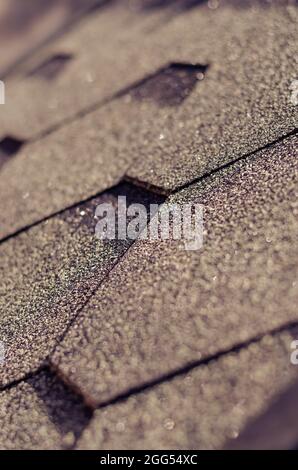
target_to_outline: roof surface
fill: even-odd
[[[295,448],[298,440],[291,417],[296,401],[283,397],[270,409],[270,404],[297,378],[298,370],[291,362],[291,342],[298,338],[297,122],[298,114],[291,86],[297,78],[297,9],[294,2],[184,1],[99,2],[98,8],[22,61],[6,79],[6,104],[0,107],[1,136],[0,143],[0,277],[0,341],[6,352],[0,363],[0,448],[5,449],[135,449],[215,449],[225,447]],[[183,239],[149,240],[99,240],[95,235],[97,205],[109,202],[116,209],[119,196],[126,196],[127,203],[170,205],[201,205],[204,217],[203,246],[198,250],[186,250]],[[280,441],[273,428],[281,423],[286,438]],[[159,215],[147,219],[145,228],[152,230]]]

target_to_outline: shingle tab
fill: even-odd
[[[267,336],[261,341],[243,349],[239,352],[226,355],[219,359],[193,369],[188,373],[156,386],[118,403],[96,411],[94,417],[83,433],[78,444],[78,449],[120,449],[192,449],[196,450],[221,448],[227,439],[235,438],[248,421],[267,406],[273,396],[297,376],[297,370],[289,363],[289,345],[291,341],[291,334],[283,333],[273,337]]]
[[[0,450],[40,450],[63,449],[73,446],[75,442],[90,419],[90,412],[77,396],[73,394],[49,372],[43,371],[32,378],[0,393],[0,417],[1,421],[0,438]]]
[[[236,440],[230,442],[227,446],[228,449],[239,450],[298,450],[298,432],[297,428],[298,408],[297,406],[298,402],[297,398],[298,394],[298,382],[295,383],[278,396],[268,408],[265,413],[260,416],[254,421],[248,424],[247,428],[242,432]]]
[[[185,251],[183,242],[166,240],[161,242],[139,241],[129,250],[87,305],[52,357],[52,364],[66,380],[79,389],[89,403],[96,405],[193,362],[278,327],[290,321],[297,321],[297,213],[297,137],[293,137],[209,177],[172,197],[170,202],[185,203],[194,202],[204,204],[205,238],[203,248],[198,251]]]
[[[0,249],[1,262],[0,273],[3,281],[0,287],[0,340],[4,343],[6,351],[5,363],[0,367],[0,387],[22,378],[28,373],[33,371],[43,363],[76,315],[108,272],[131,244],[132,240],[121,240],[101,241],[95,237],[95,227],[97,222],[94,218],[97,205],[108,202],[116,206],[118,194],[145,204],[156,201],[154,196],[122,184],[98,197],[74,207],[29,229],[1,244]]]

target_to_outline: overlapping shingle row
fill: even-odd
[[[225,2],[214,10],[206,3],[177,15],[176,8],[127,9],[122,3],[113,2],[94,17],[32,59],[10,83],[14,101],[6,104],[7,115],[2,114],[4,134],[33,140],[14,154],[4,156],[0,170],[1,245],[0,338],[6,345],[6,359],[0,367],[0,402],[4,417],[0,448],[22,447],[139,448],[217,448],[243,428],[247,420],[263,410],[268,399],[298,374],[289,361],[292,326],[297,323],[297,107],[291,102],[290,83],[295,78],[296,12],[294,5],[238,8],[234,2]],[[116,205],[118,194],[144,204],[165,201],[155,193],[171,194],[166,202],[204,204],[204,243],[200,251],[186,251],[183,243],[174,240],[101,242],[94,237],[96,205],[106,201]],[[62,53],[72,57],[53,79],[37,72],[46,58]],[[73,417],[69,411],[74,396],[57,380],[57,376],[81,397],[76,403]],[[38,98],[31,107],[33,92],[47,101],[47,106]],[[99,408],[90,424],[91,409]],[[48,363],[56,377],[44,369]],[[27,400],[33,386],[33,401]]]
[[[296,189],[298,181],[297,150],[297,138],[294,137],[255,155],[252,159],[242,161],[178,193],[170,199],[170,203],[199,203],[204,205],[204,238],[202,250],[186,251],[182,242],[165,240],[160,242],[137,241],[123,258],[83,310],[76,323],[51,359],[65,379],[79,388],[89,403],[96,405],[114,398],[140,385],[192,363],[290,322],[298,321],[296,308],[297,300],[297,202]]]
[[[163,65],[168,58],[162,50],[158,55],[151,54],[153,35],[152,29],[161,23],[161,13],[157,12],[152,14],[140,15],[128,6],[129,2],[117,1],[119,2],[109,2],[90,18],[86,18],[76,28],[33,56],[16,77],[7,82],[6,92],[8,105],[6,112],[1,114],[1,135],[12,134],[24,139],[31,139],[52,129],[86,109],[93,108],[122,89]],[[44,62],[63,54],[71,58],[54,80],[47,79],[36,71]],[[140,41],[142,46],[140,51]]]

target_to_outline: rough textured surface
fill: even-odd
[[[174,186],[161,177],[166,177],[166,167],[159,168],[164,153],[172,159],[176,149],[180,151],[185,138],[191,139],[184,152],[190,161],[201,159],[211,150],[213,155],[221,161],[238,153],[256,149],[256,142],[266,143],[297,126],[297,115],[289,102],[289,86],[296,77],[297,62],[295,51],[297,46],[296,31],[297,16],[294,7],[248,8],[238,9],[233,2],[225,1],[216,9],[208,8],[208,3],[166,22],[165,15],[157,10],[142,16],[121,3],[101,10],[95,18],[84,22],[81,26],[45,51],[31,65],[32,69],[54,55],[63,53],[70,54],[73,58],[53,84],[40,77],[12,81],[7,83],[7,108],[1,111],[1,135],[12,134],[20,138],[29,138],[55,126],[60,122],[97,103],[150,74],[170,62],[182,62],[212,64],[210,75],[199,94],[195,93],[189,103],[183,107],[173,123],[173,113],[163,112],[157,122],[158,126],[167,131],[168,141],[161,143],[154,141],[142,148],[148,158],[156,153],[158,160],[149,159],[146,169],[137,168],[133,176],[149,179],[152,167],[157,173],[154,182],[169,188]],[[98,43],[106,43],[106,48],[98,51]],[[204,171],[207,166],[203,161],[199,167]],[[175,185],[179,184],[182,177],[177,175]],[[216,147],[212,147],[212,141],[219,140]],[[139,48],[140,40],[142,44],[141,56]],[[175,168],[180,164],[176,160]],[[212,34],[216,27],[217,34]],[[239,136],[242,141],[239,147]]]
[[[240,162],[181,192],[172,198],[172,202],[194,202],[204,204],[204,225],[205,235],[203,248],[198,251],[185,251],[181,242],[167,240],[162,242],[139,241],[128,252],[83,310],[80,316],[52,357],[52,364],[67,381],[79,389],[89,403],[96,405],[192,362],[278,327],[287,322],[298,320],[296,306],[298,298],[297,281],[297,138],[293,137],[244,161]]]
[[[78,449],[218,449],[229,439],[235,438],[251,416],[256,415],[272,398],[277,393],[296,377],[298,372],[289,362],[291,335],[284,333],[273,337],[269,336],[237,353],[229,354],[219,359],[198,367],[188,373],[113,405],[95,412],[95,416],[82,435],[78,444]]]
[[[45,371],[7,390],[0,392],[0,418],[1,422],[0,437],[0,450],[48,449],[66,449],[74,445],[75,441],[79,436],[91,417],[90,411],[84,406],[79,398],[71,392],[49,372]]]
[[[0,8],[0,35],[1,45],[0,74],[1,78],[8,75],[14,71],[17,64],[21,61],[26,59],[27,55],[40,46],[67,26],[74,22],[89,10],[97,5],[99,7],[106,0],[28,0],[25,2],[19,2],[19,0],[2,0]]]
[[[0,387],[21,378],[41,365],[62,335],[78,311],[82,307],[110,269],[123,254],[130,244],[131,240],[101,241],[95,237],[95,209],[98,204],[109,202],[116,206],[118,195],[126,195],[129,200],[146,204],[157,199],[143,191],[131,189],[128,185],[122,184],[115,189],[53,217],[9,240],[0,246],[1,265],[0,274],[3,281],[0,287],[0,337],[7,351],[4,364],[0,368]]]

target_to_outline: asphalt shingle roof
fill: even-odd
[[[0,187],[0,205],[2,216],[0,231],[0,238],[5,237],[44,218],[91,197],[117,184],[123,177],[126,171],[133,161],[130,153],[125,149],[138,116],[137,105],[129,105],[122,99],[106,106],[38,141],[23,148],[20,153],[11,157],[2,168],[1,173],[2,183]],[[126,128],[128,120],[131,124],[130,129]]]
[[[141,68],[132,80],[124,82],[116,90],[125,89],[125,84],[142,79],[120,98],[113,101],[61,128],[44,139],[24,147],[19,154],[5,164],[0,192],[0,209],[3,214],[0,236],[4,237],[13,232],[108,188],[125,176],[135,183],[157,188],[166,193],[201,177],[207,173],[294,132],[297,125],[297,107],[291,103],[291,83],[294,79],[297,67],[295,51],[297,15],[295,8],[258,8],[239,11],[229,4],[216,10],[203,6],[151,30],[149,50],[142,51],[147,70]],[[123,46],[127,52],[120,62],[116,59],[114,50],[121,54],[118,44],[109,43],[106,54],[115,67],[125,66],[125,77],[138,68],[132,66],[140,55],[137,38],[146,36],[138,13],[117,14],[117,8],[107,8],[93,20],[91,30],[84,25],[93,41],[100,41],[100,35],[115,28],[130,38],[130,47],[123,40]],[[104,61],[91,57],[89,68],[79,63],[77,73],[71,69],[61,81],[68,89],[62,91],[63,99],[68,99],[72,105],[84,109],[84,95],[91,103],[97,102],[93,94],[98,92],[98,99],[109,96],[104,90],[113,83],[113,76],[121,80],[124,70],[112,71]],[[32,91],[23,89],[25,80],[20,80],[21,94],[27,99],[30,112],[22,113],[22,101],[8,103],[3,118],[7,126],[10,110],[24,121],[25,127],[34,125],[29,113],[34,115],[39,125],[42,121],[31,102]],[[193,80],[194,72],[191,66],[182,71],[191,83],[190,90],[183,82],[179,68],[172,69],[172,80],[164,81],[164,67],[173,62],[184,64],[198,64],[197,85]],[[72,116],[77,111],[67,112],[67,107],[59,97],[59,83],[45,83],[60,105],[62,114]],[[44,104],[44,96],[50,101],[49,92],[43,88],[39,112],[46,121],[44,127],[48,129],[53,125]],[[81,72],[91,73],[98,66],[98,83],[91,80],[90,87],[82,86]],[[171,103],[159,102],[169,82],[172,87]],[[5,133],[20,137],[17,120],[13,117],[13,125]],[[126,16],[137,26],[125,29],[121,25]],[[81,60],[98,49],[91,45],[86,54],[80,53]],[[84,35],[81,31],[71,33],[84,44]],[[27,82],[37,95],[35,79]],[[53,116],[58,120],[59,110],[55,108]],[[103,31],[98,32],[98,22],[104,25]],[[72,87],[68,87],[69,73],[72,78]],[[30,202],[23,199],[25,194],[30,194]],[[77,80],[82,90],[80,94],[76,88]],[[110,24],[117,18],[120,24]],[[79,101],[73,97],[81,96]]]
[[[130,155],[134,150],[139,157],[138,162],[133,164],[128,172],[128,176],[138,181],[152,185],[164,191],[172,191],[224,165],[264,146],[295,130],[298,123],[297,107],[292,104],[290,86],[296,76],[297,64],[296,46],[297,40],[297,11],[293,9],[267,9],[259,8],[238,11],[236,16],[234,7],[227,5],[226,9],[198,9],[178,18],[160,31],[164,43],[171,42],[172,54],[176,59],[194,63],[209,64],[205,77],[178,109],[156,111],[153,117],[146,122],[148,137],[145,146],[142,138],[129,148]]]

